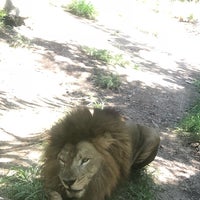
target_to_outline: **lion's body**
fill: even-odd
[[[85,200],[103,200],[110,195],[120,181],[127,177],[132,167],[137,168],[143,167],[152,161],[156,155],[159,144],[159,136],[153,129],[142,126],[124,122],[116,111],[110,109],[98,110],[100,109],[95,109],[92,115],[88,109],[85,108],[74,111],[65,118],[50,129],[50,139],[45,154],[45,160],[42,174],[44,179],[44,183],[46,188],[49,192],[51,200],[66,200],[70,199]]]

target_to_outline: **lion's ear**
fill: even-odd
[[[111,146],[111,145],[115,143],[115,139],[113,138],[112,138],[111,134],[107,133],[106,133],[102,136],[96,137],[96,138],[92,140],[92,141],[95,146],[103,148],[104,150],[108,150]]]

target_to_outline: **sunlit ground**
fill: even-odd
[[[3,153],[0,161],[4,175],[7,171],[6,164],[20,163],[27,165],[27,160],[38,162],[40,155],[40,148],[30,152],[29,142],[26,149],[20,146],[23,139],[33,137],[51,127],[53,123],[72,107],[80,104],[83,97],[73,99],[73,93],[80,91],[89,98],[96,95],[87,84],[87,79],[91,77],[89,72],[82,72],[77,75],[73,71],[67,74],[65,70],[68,66],[76,69],[76,67],[89,68],[86,63],[76,60],[80,57],[79,46],[88,46],[103,49],[107,49],[115,53],[123,54],[131,64],[125,68],[118,66],[110,67],[110,69],[125,77],[126,84],[139,81],[143,87],[162,88],[175,92],[185,91],[185,87],[180,82],[183,78],[191,84],[190,72],[196,73],[200,71],[200,28],[199,23],[195,24],[190,23],[186,24],[182,22],[192,16],[196,20],[200,20],[200,4],[165,1],[135,1],[131,0],[107,1],[92,1],[97,9],[98,13],[96,24],[87,20],[82,20],[62,11],[60,7],[55,5],[62,5],[70,1],[61,1],[51,0],[51,6],[48,5],[48,1],[15,1],[21,9],[21,15],[30,17],[26,20],[27,27],[22,26],[16,29],[18,33],[34,41],[39,39],[43,42],[35,42],[31,48],[12,48],[0,38],[0,136],[1,150],[13,147],[13,151]],[[187,178],[196,174],[197,170],[191,166],[177,161],[170,161],[158,156],[156,162],[163,164],[159,168],[159,180],[161,184],[168,183],[170,178],[172,184],[178,184],[177,176]],[[170,172],[170,166],[177,166]],[[57,47],[58,43],[63,45]],[[191,28],[195,33],[190,32]],[[48,42],[52,42],[50,47]],[[3,143],[8,141],[8,144]]]

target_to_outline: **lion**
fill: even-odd
[[[48,194],[50,200],[104,200],[111,195],[121,181],[127,178],[131,170],[138,169],[143,167],[153,161],[157,153],[159,145],[160,139],[158,132],[154,129],[130,122],[126,122],[116,110],[110,108],[100,109],[94,109],[93,113],[87,108],[77,108],[52,127],[49,132],[49,140],[44,155],[45,160],[42,171],[42,176],[45,188]]]

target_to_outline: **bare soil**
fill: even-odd
[[[183,22],[176,16],[169,14],[165,6],[161,13],[154,10],[152,5],[140,3],[136,1],[127,1],[117,4],[112,1],[108,3],[103,2],[95,5],[99,10],[99,17],[95,22],[79,18],[63,11],[53,0],[50,5],[47,1],[36,2],[30,5],[23,5],[21,9],[28,17],[25,21],[25,25],[11,29],[0,29],[0,175],[4,177],[14,165],[22,165],[29,166],[39,161],[42,147],[41,143],[44,139],[44,132],[70,109],[80,105],[92,107],[95,103],[103,103],[107,106],[114,106],[128,119],[133,119],[135,122],[158,127],[161,135],[161,143],[158,155],[152,165],[154,169],[155,181],[161,188],[157,196],[157,200],[200,200],[200,150],[177,137],[173,132],[175,126],[186,113],[191,104],[199,98],[199,94],[193,84],[194,80],[199,79],[200,65],[200,26],[198,22],[194,23]],[[82,51],[82,46],[88,46],[98,48],[107,49],[117,54],[123,54],[130,64],[126,67],[114,66],[109,66],[93,59]],[[118,91],[98,88],[95,84],[94,74],[96,69],[115,72],[120,75],[122,83]]]

